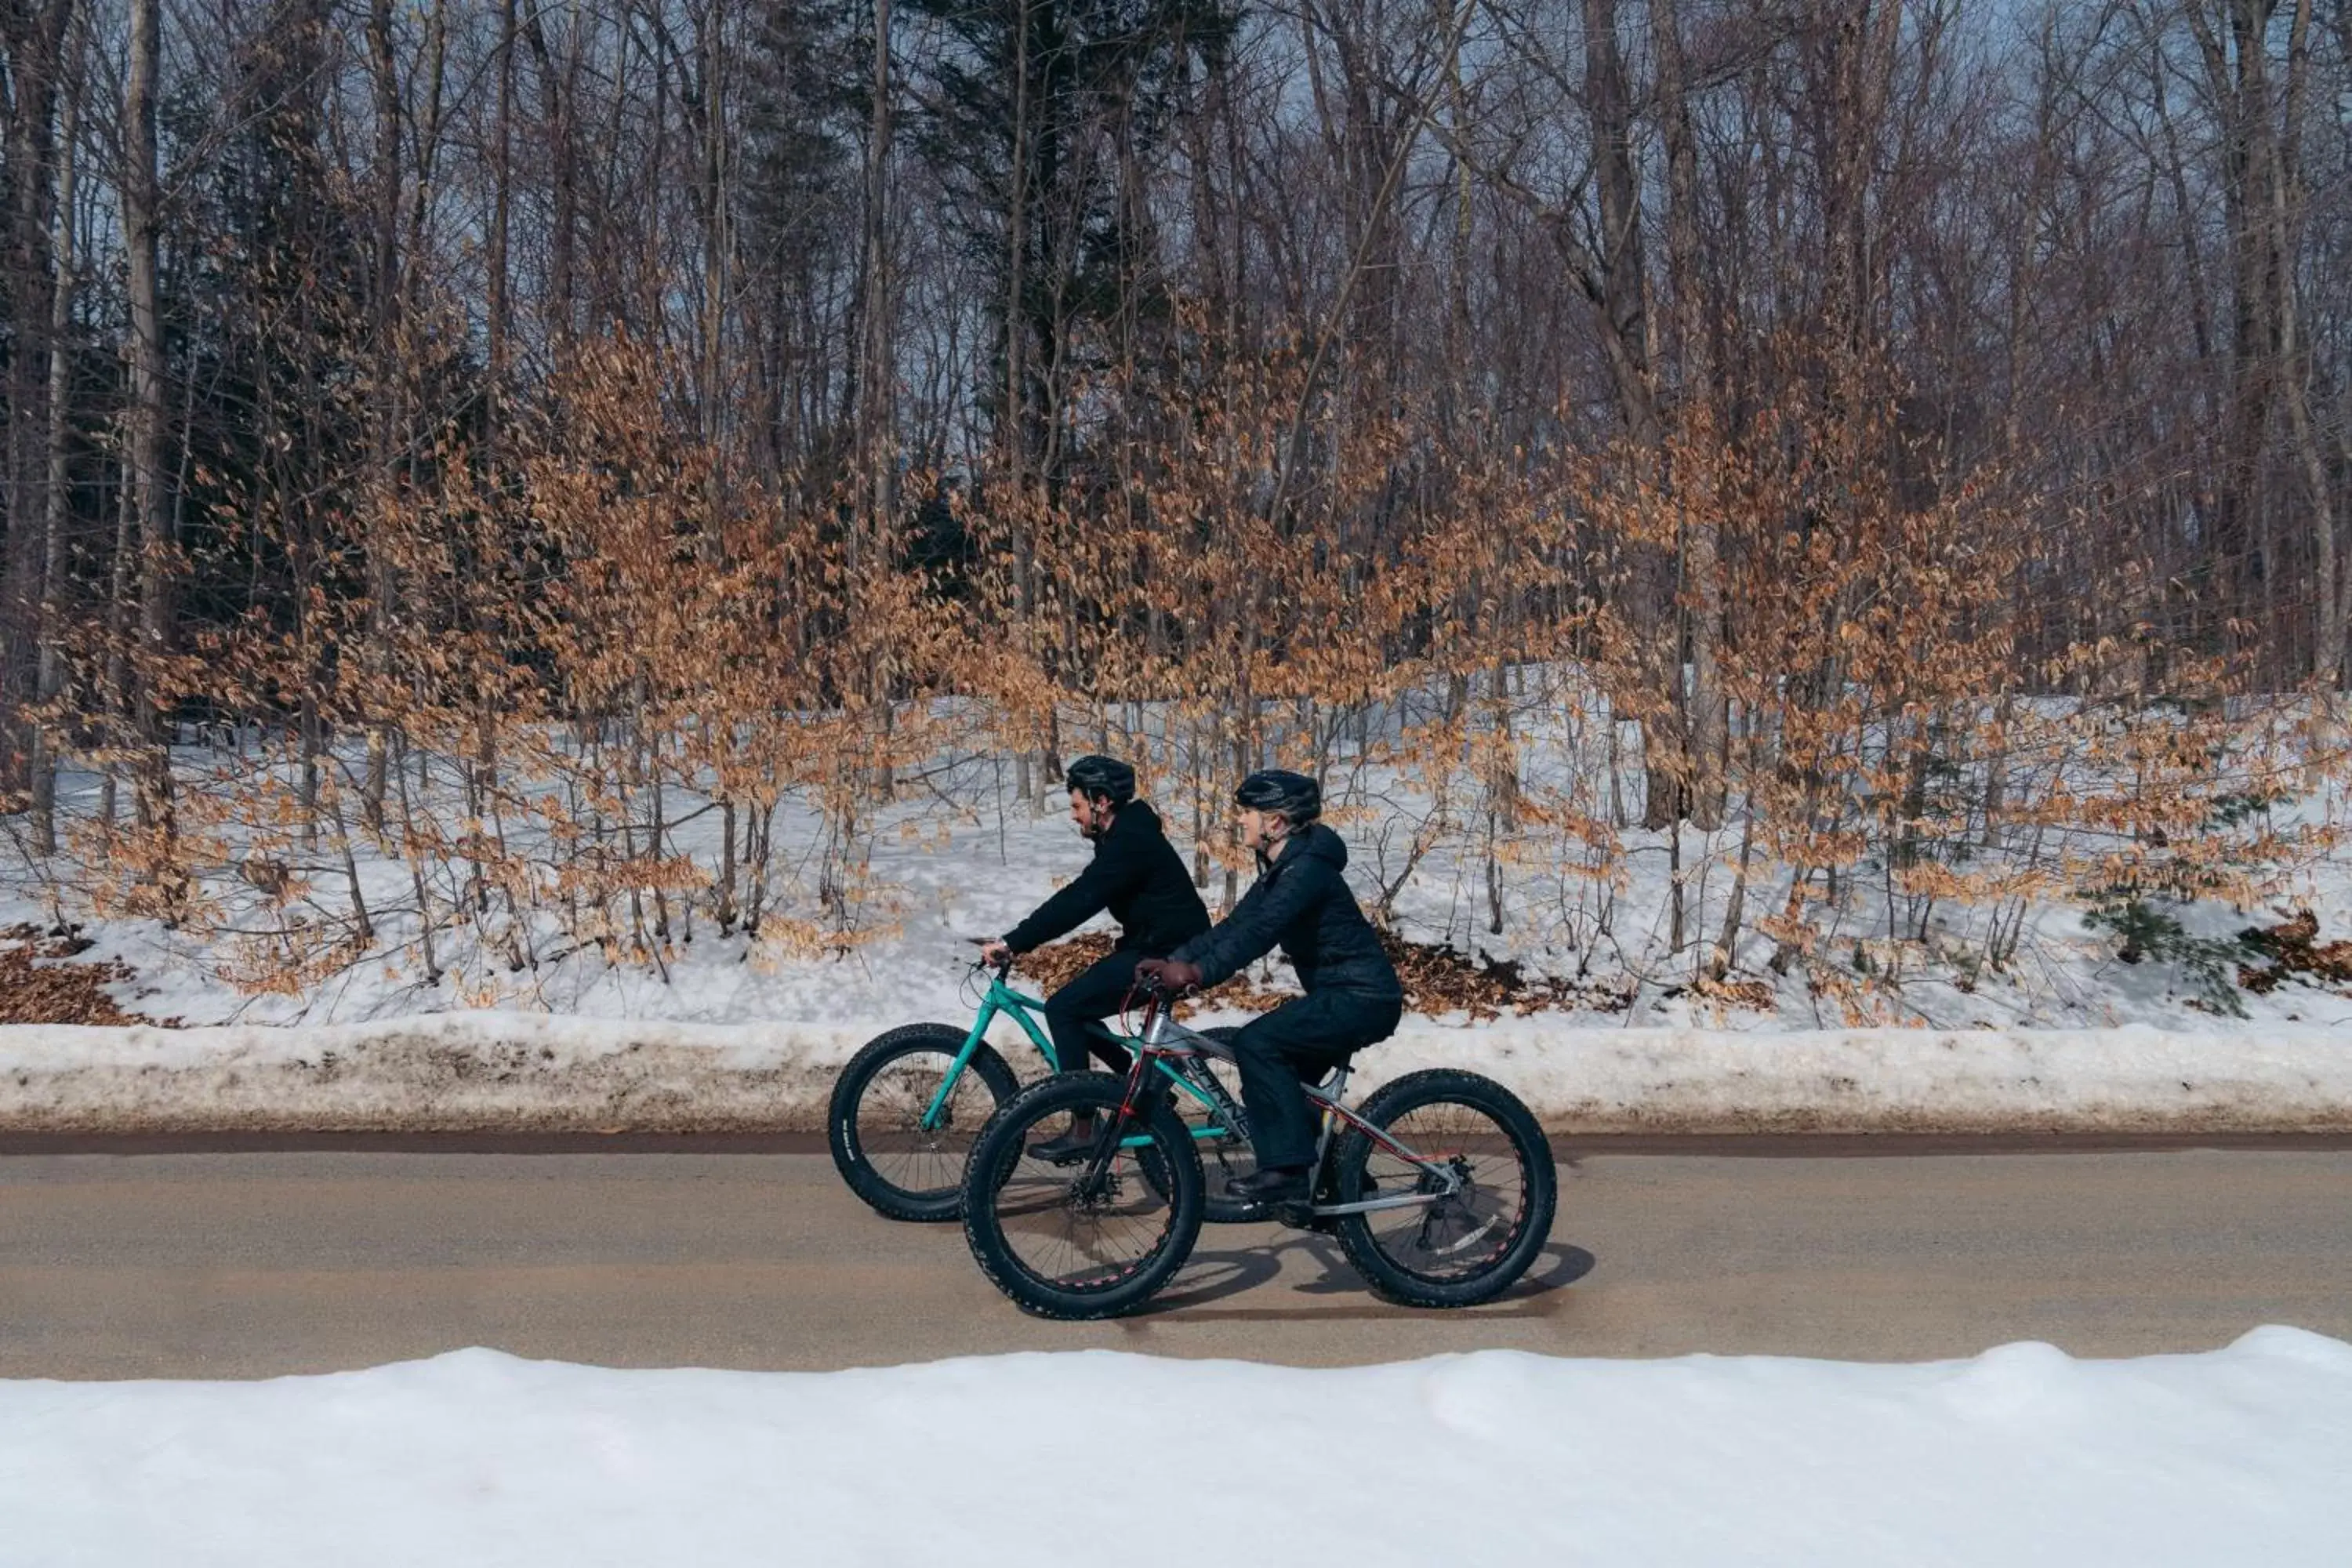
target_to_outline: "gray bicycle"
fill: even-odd
[[[1142,1308],[1187,1261],[1202,1223],[1206,1188],[1196,1141],[1160,1086],[1178,1076],[1215,1100],[1221,1126],[1246,1134],[1247,1116],[1207,1063],[1233,1061],[1230,1044],[1177,1023],[1161,994],[1144,989],[1144,1019],[1133,1035],[1136,1058],[1124,1079],[1103,1071],[1060,1075],[1017,1092],[982,1128],[965,1169],[961,1206],[967,1239],[983,1273],[1023,1309],[1046,1318],[1078,1320],[1115,1317]],[[1274,1217],[1296,1226],[1331,1233],[1376,1294],[1407,1306],[1457,1309],[1494,1300],[1526,1273],[1548,1239],[1558,1200],[1554,1152],[1530,1110],[1500,1083],[1455,1068],[1416,1071],[1383,1086],[1358,1110],[1345,1104],[1346,1067],[1305,1088],[1321,1124],[1309,1202],[1277,1205]],[[1056,1165],[1030,1152],[1033,1142],[1067,1132],[1073,1119],[1094,1121],[1097,1134],[1084,1158]]]

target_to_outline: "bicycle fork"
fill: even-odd
[[[936,1132],[944,1120],[948,1104],[966,1068],[982,1042],[999,1009],[992,1001],[985,1003],[926,1108],[919,1124],[924,1133]]]
[[[1094,1143],[1072,1184],[1071,1193],[1075,1201],[1083,1203],[1109,1190],[1111,1163],[1121,1149],[1148,1147],[1151,1142],[1148,1131],[1131,1136],[1126,1131],[1131,1122],[1144,1122],[1142,1085],[1155,1059],[1139,1049],[1132,1059],[1120,1105],[1100,1121]]]

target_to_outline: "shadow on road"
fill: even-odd
[[[1412,1310],[1387,1303],[1373,1294],[1332,1238],[1310,1233],[1285,1232],[1266,1246],[1197,1250],[1172,1286],[1143,1310],[1143,1318],[1181,1310],[1188,1320],[1212,1321],[1377,1320]],[[1472,1320],[1540,1317],[1551,1310],[1549,1295],[1584,1278],[1596,1265],[1592,1253],[1564,1243],[1547,1245],[1528,1274],[1493,1303],[1449,1311],[1448,1316]],[[1274,1281],[1291,1257],[1304,1257],[1320,1267],[1320,1276],[1292,1288],[1299,1295],[1343,1299],[1330,1307],[1269,1306],[1205,1310]]]

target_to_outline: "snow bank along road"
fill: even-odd
[[[617,1365],[822,1369],[1020,1350],[1106,1348],[1328,1365],[1502,1347],[1574,1356],[1759,1353],[1877,1360],[1972,1356],[2010,1341],[2043,1340],[2078,1356],[2209,1351],[2272,1322],[2352,1341],[2352,1149],[2334,1148],[1861,1158],[1596,1153],[1566,1169],[1552,1248],[1516,1294],[1471,1313],[1422,1315],[1382,1307],[1321,1239],[1264,1226],[1209,1229],[1190,1270],[1150,1315],[1109,1325],[1048,1325],[1022,1317],[971,1267],[960,1229],[882,1222],[847,1195],[821,1152],[441,1153],[346,1152],[0,1154],[0,1378],[242,1377],[358,1368],[481,1345],[535,1358]]]
[[[1535,1016],[1459,1027],[1415,1021],[1363,1058],[1360,1089],[1420,1067],[1450,1064],[1491,1073],[1519,1092],[1555,1131],[2352,1131],[2352,1030],[2268,1026],[2214,1035],[2132,1026],[2088,1030],[1893,1029],[1784,1032],[1570,1026]],[[490,1012],[423,1016],[364,1025],[188,1029],[0,1026],[0,1132],[370,1129],[390,1131],[636,1129],[677,1131],[819,1129],[836,1068],[882,1025],[696,1025]],[[1004,1025],[1007,1053],[1025,1077],[1041,1068]]]
[[[247,1384],[0,1384],[0,1557],[16,1568],[310,1568],[313,1564],[805,1564],[996,1568],[1055,1556],[1189,1567],[1255,1540],[1290,1542],[1297,1561],[1376,1568],[1757,1565],[1853,1568],[1911,1565],[2340,1568],[2352,1510],[2352,1345],[2270,1326],[2210,1354],[2085,1363],[2028,1342],[1937,1365],[1865,1366],[1781,1359],[1562,1360],[1497,1352],[1399,1365],[1321,1372],[1104,1353],[984,1358],[819,1375],[605,1369],[529,1363],[480,1349],[367,1372]],[[1154,1466],[1171,1489],[1142,1500]]]

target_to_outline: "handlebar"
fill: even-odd
[[[1199,988],[1190,984],[1170,986],[1159,976],[1139,973],[1132,983],[1137,989],[1171,1000],[1195,993]]]
[[[1120,1007],[1120,1016],[1123,1021],[1136,1000],[1139,997],[1145,1005],[1141,1024],[1128,1030],[1130,1034],[1139,1037],[1148,1031],[1155,1016],[1164,1012],[1171,1016],[1175,1001],[1193,989],[1189,986],[1169,986],[1156,976],[1139,973],[1134,977]]]

